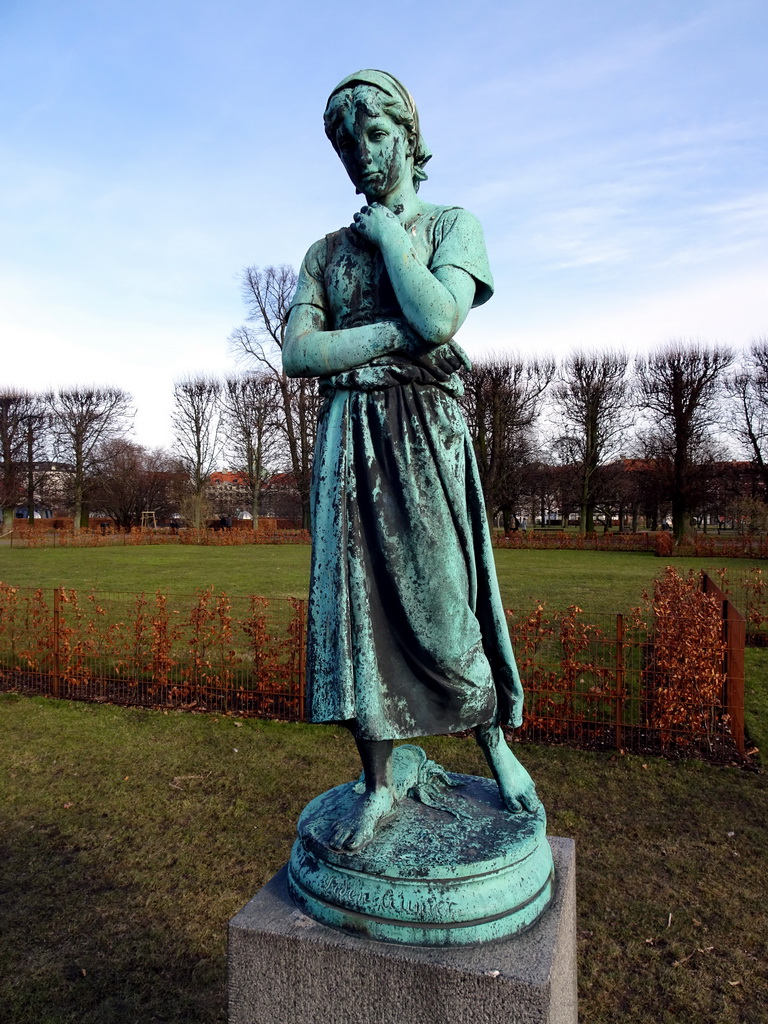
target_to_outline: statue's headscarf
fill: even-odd
[[[335,148],[334,130],[328,119],[329,109],[335,96],[342,91],[360,85],[367,85],[375,87],[386,95],[402,110],[403,120],[414,140],[414,185],[417,190],[419,183],[427,178],[423,166],[431,159],[432,154],[421,135],[418,112],[412,96],[401,82],[389,73],[374,69],[364,69],[347,76],[334,88],[329,97],[324,118],[327,134]]]

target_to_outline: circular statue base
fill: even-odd
[[[288,885],[294,901],[306,914],[327,925],[371,939],[424,946],[456,946],[510,937],[532,926],[548,906],[553,894],[554,871],[543,806],[535,813],[510,813],[502,807],[496,784],[489,779],[443,773],[447,786],[437,801],[403,796],[393,816],[379,826],[372,840],[357,852],[335,850],[328,844],[337,821],[352,811],[360,798],[360,784],[348,783],[323,793],[308,804],[298,821],[298,835],[289,862]]]

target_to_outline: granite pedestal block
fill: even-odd
[[[549,838],[555,866],[555,889],[551,905],[529,931],[511,938],[465,947],[432,948],[393,944],[353,936],[310,919],[295,906],[288,893],[285,867],[229,923],[229,1024],[476,1024],[577,1024],[575,890],[575,849],[572,839]]]

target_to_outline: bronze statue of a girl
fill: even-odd
[[[469,362],[454,338],[472,307],[489,300],[494,289],[481,227],[473,215],[457,206],[435,206],[420,199],[418,191],[430,153],[422,139],[415,103],[400,82],[385,72],[364,69],[344,79],[331,94],[325,112],[325,130],[358,193],[367,199],[351,224],[312,244],[303,262],[284,340],[283,364],[289,376],[318,376],[324,400],[319,423],[312,484],[313,545],[308,628],[307,695],[311,721],[343,723],[353,731],[364,769],[365,787],[352,813],[337,823],[331,844],[338,850],[357,850],[369,842],[379,824],[396,810],[392,771],[393,740],[473,729],[509,812],[535,812],[539,806],[533,782],[505,743],[501,726],[521,724],[523,696],[498,587],[482,492],[470,439],[456,396],[462,392],[458,371]]]

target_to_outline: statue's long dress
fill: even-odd
[[[415,358],[391,357],[320,381],[326,396],[318,428],[312,486],[313,550],[308,622],[307,705],[311,722],[356,721],[359,735],[370,740],[394,739],[455,732],[498,719],[503,724],[520,725],[522,691],[498,589],[481,488],[470,437],[455,395],[462,393],[456,371],[463,363],[460,347],[453,342]],[[314,244],[304,259],[293,304],[306,303],[322,308],[329,330],[402,317],[379,250],[347,227]],[[492,295],[492,281],[480,224],[461,208],[432,207],[408,228],[415,248],[432,270],[445,265],[461,267],[476,279],[476,306]]]

